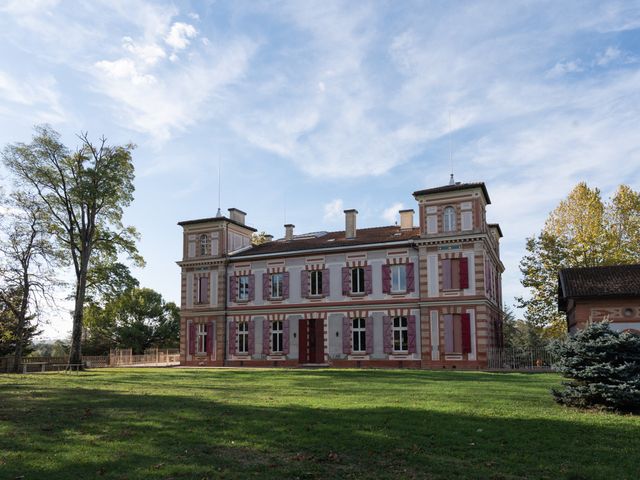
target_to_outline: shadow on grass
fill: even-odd
[[[207,398],[147,393],[135,394],[88,388],[41,388],[29,392],[19,391],[10,396],[3,395],[0,416],[0,478],[14,478],[23,475],[25,479],[107,478],[111,479],[230,478],[547,478],[585,479],[598,478],[636,478],[640,436],[637,428],[557,420],[487,417],[470,411],[463,414],[399,407],[367,408],[322,408],[260,404],[256,405],[237,405]],[[355,372],[341,372],[341,377],[360,378]]]

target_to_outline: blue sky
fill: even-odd
[[[620,182],[640,188],[640,2],[515,2],[378,1],[204,2],[0,0],[0,145],[30,139],[33,124],[47,122],[60,132],[68,146],[76,145],[75,133],[86,129],[95,139],[103,134],[113,143],[135,142],[136,198],[125,219],[141,231],[140,250],[149,265],[136,273],[143,285],[159,290],[167,299],[178,301],[179,289],[180,220],[214,215],[217,207],[217,169],[222,164],[222,207],[244,209],[249,224],[280,237],[285,219],[301,231],[343,229],[343,208],[358,208],[360,227],[393,223],[397,210],[414,206],[412,191],[447,183],[451,150],[457,181],[485,181],[493,202],[487,216],[503,228],[504,293],[507,304],[521,292],[518,267],[526,237],[540,230],[547,215],[578,181],[585,180],[608,196]],[[48,337],[65,335],[72,323],[64,311],[44,329]]]

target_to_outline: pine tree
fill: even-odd
[[[601,408],[619,411],[636,412],[640,411],[640,335],[627,332],[622,333],[612,330],[607,322],[592,324],[566,341],[554,343],[553,350],[560,356],[556,368],[563,376],[573,380],[563,384],[565,388],[561,390],[554,389],[552,392],[557,402],[565,405],[583,408]]]

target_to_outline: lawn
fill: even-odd
[[[0,479],[129,479],[298,478],[455,479],[460,478],[527,479],[637,479],[640,475],[640,417],[570,410],[554,404],[548,391],[561,380],[554,374],[538,374],[387,370],[103,369],[77,374],[0,375]]]

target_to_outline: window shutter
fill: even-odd
[[[254,301],[255,299],[255,276],[256,275],[252,274],[248,276],[248,301]]]
[[[231,276],[229,282],[229,301],[234,303],[237,299],[237,277],[233,276]]]
[[[407,318],[408,323],[407,327],[408,339],[408,354],[416,353],[416,315],[409,315]]]
[[[373,353],[373,317],[367,317],[365,325],[366,325],[366,335],[365,339],[366,345],[366,353],[369,355]]]
[[[414,263],[411,262],[406,264],[406,284],[407,292],[410,293],[415,291],[415,282]]]
[[[237,323],[233,320],[229,323],[228,346],[228,350],[230,355],[235,355],[237,351]]]
[[[462,348],[462,353],[471,353],[471,343],[470,320],[470,315],[467,313],[461,315],[461,326]]]
[[[207,300],[209,297],[209,278],[208,273],[206,276],[202,277],[201,278],[200,296],[199,303],[208,303]]]
[[[342,293],[344,296],[348,296],[350,292],[350,282],[351,268],[349,267],[342,267]]]
[[[460,275],[459,273],[460,279],[460,288],[463,289],[469,288],[469,274],[468,257],[461,257],[459,263]]]
[[[351,343],[351,319],[343,316],[342,335],[342,349],[344,354],[350,354],[352,350]]]
[[[393,339],[392,320],[390,316],[383,316],[383,335],[384,353],[389,354],[393,353]]]
[[[451,289],[461,289],[460,278],[460,270],[461,272],[460,263],[460,258],[451,259],[450,267],[451,277]]]
[[[463,211],[461,214],[461,230],[466,231],[472,230],[472,212],[470,211]]]
[[[195,322],[194,324],[193,321],[189,324],[188,333],[188,343],[189,347],[188,350],[190,355],[194,355],[195,354],[196,346],[196,327]]]
[[[386,264],[382,266],[382,285],[383,293],[388,295],[391,291],[391,266],[387,264]]]
[[[283,322],[283,341],[282,350],[284,355],[288,355],[289,353],[289,331],[290,333],[289,319],[285,319]],[[288,273],[284,274],[288,276]]]
[[[264,319],[263,322],[263,331],[262,335],[263,345],[263,354],[265,355],[269,355],[270,353],[270,322],[268,319]]]
[[[451,263],[451,259],[442,259],[442,267],[443,289],[451,289],[452,287]]]
[[[196,251],[196,246],[195,242],[189,242],[188,245],[188,258],[192,258],[195,257]]]
[[[427,218],[427,234],[436,234],[437,232],[437,216],[435,215],[428,215]]]
[[[330,294],[330,270],[328,269],[323,269],[322,272],[322,292],[323,296],[329,296]]]
[[[283,299],[288,299],[289,297],[289,280],[290,276],[289,272],[284,272],[283,274],[282,295]]]
[[[368,265],[364,267],[365,280],[364,284],[365,290],[365,294],[369,294],[368,295],[372,294],[372,265]]]
[[[215,334],[215,322],[211,321],[207,326],[207,353],[211,356],[212,360],[214,356]]]
[[[445,345],[445,353],[454,353],[454,334],[453,319],[453,315],[447,313],[444,317],[444,323]]]
[[[270,275],[267,273],[263,273],[263,300],[268,300],[270,297]]]
[[[249,319],[248,324],[248,351],[249,355],[251,355],[255,354],[255,321]]]
[[[310,280],[310,272],[304,269],[301,273],[301,297],[304,298],[308,298],[310,294],[309,282]]]

